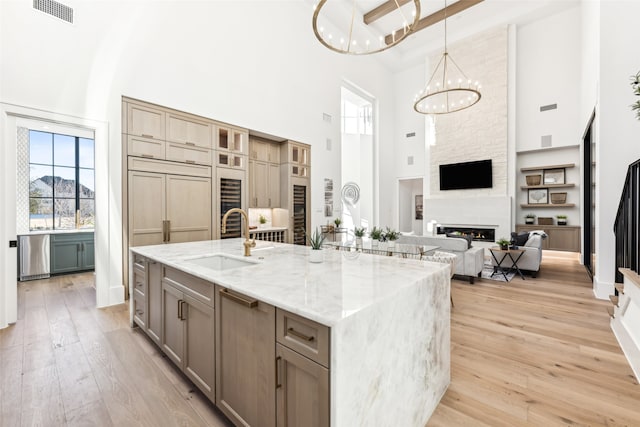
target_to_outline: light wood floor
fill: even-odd
[[[452,382],[427,426],[560,426],[575,425],[640,426],[640,389],[610,329],[606,309],[610,303],[594,299],[588,277],[575,258],[549,252],[545,256],[539,278],[522,281],[516,277],[508,284],[480,279],[473,285],[455,279],[452,284],[455,307],[452,312]],[[229,426],[224,418],[171,364],[143,334],[128,327],[128,309],[125,305],[103,309],[92,308],[95,300],[92,274],[81,274],[19,284],[19,320],[17,324],[0,332],[0,426],[38,425],[49,426],[77,425],[154,426],[186,425]]]

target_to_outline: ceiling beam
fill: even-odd
[[[393,11],[397,10],[398,6],[402,6],[414,0],[388,0],[372,10],[364,14],[363,19],[364,23],[368,25]]]
[[[458,0],[458,1],[430,15],[420,19],[413,31],[415,33],[446,19],[444,17],[449,18],[463,11],[484,1],[485,0]],[[393,38],[391,34],[384,37],[387,45],[393,43]],[[401,28],[396,31],[396,33],[400,34],[405,30]]]

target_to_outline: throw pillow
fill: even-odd
[[[525,245],[529,238],[529,233],[527,232],[523,232],[519,234],[515,232],[511,232],[511,238],[512,244],[516,245],[517,246],[521,246]]]
[[[463,239],[467,241],[467,249],[471,248],[472,247],[472,243],[473,237],[470,235],[465,235],[453,233],[446,233],[446,236],[450,238],[458,238]]]

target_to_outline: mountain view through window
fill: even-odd
[[[30,171],[29,200],[29,230],[80,229],[94,229],[95,218],[94,139],[30,130],[29,135],[29,167]]]

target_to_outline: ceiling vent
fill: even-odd
[[[73,24],[74,20],[74,12],[73,8],[58,2],[54,0],[33,0],[33,8],[40,11],[59,19],[69,23]]]

